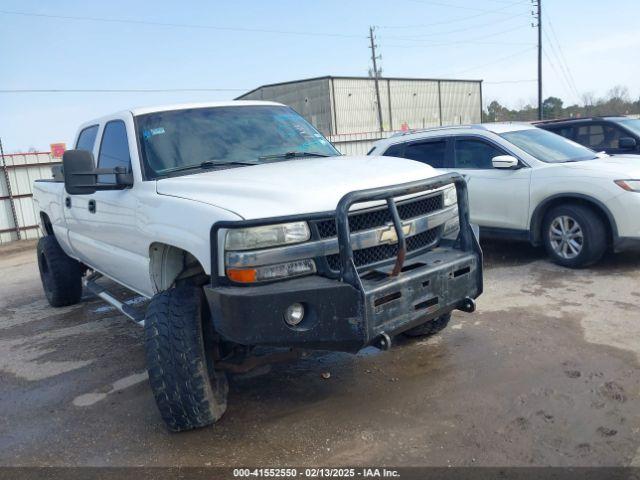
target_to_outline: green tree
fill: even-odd
[[[543,115],[544,119],[548,119],[561,118],[563,114],[563,102],[560,98],[556,97],[550,96],[543,101]]]

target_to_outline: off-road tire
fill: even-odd
[[[451,318],[451,314],[449,313],[435,319],[426,322],[403,332],[405,336],[412,337],[416,337],[431,336],[443,330],[448,324]]]
[[[179,286],[155,295],[148,306],[145,319],[146,354],[150,385],[161,415],[168,429],[174,432],[183,431],[206,426],[215,422],[224,414],[227,404],[228,383],[225,373],[214,369],[212,344],[207,325],[210,321],[210,316],[201,287]]]
[[[588,207],[581,205],[573,205],[569,204],[556,207],[549,211],[544,217],[542,233],[542,237],[545,248],[549,256],[556,264],[570,268],[583,268],[592,265],[601,259],[607,248],[607,231],[606,226],[601,216]],[[557,253],[552,246],[550,236],[550,230],[553,220],[562,216],[566,216],[575,220],[579,225],[583,233],[583,245],[579,254],[573,258],[564,258]]]
[[[41,280],[46,297],[50,305],[54,307],[62,307],[76,304],[80,301],[82,294],[82,281],[83,269],[81,264],[67,255],[62,249],[53,235],[49,235],[39,239],[37,246],[37,257]]]

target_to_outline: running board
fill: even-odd
[[[90,292],[114,307],[127,317],[140,326],[144,326],[144,314],[137,309],[127,304],[120,301],[112,295],[103,287],[97,284],[96,281],[103,276],[96,271],[83,279],[83,286]]]

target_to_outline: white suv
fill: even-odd
[[[472,222],[479,224],[483,236],[525,239],[536,245],[544,244],[551,258],[558,264],[569,267],[583,267],[597,262],[609,246],[616,252],[640,245],[640,156],[610,156],[596,152],[550,132],[525,124],[489,124],[440,128],[405,133],[377,142],[369,154],[400,157],[419,161],[444,170],[460,172],[467,178]]]

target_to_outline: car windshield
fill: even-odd
[[[539,160],[548,163],[558,163],[582,161],[596,159],[597,157],[595,152],[587,148],[561,136],[538,128],[525,129],[502,133],[500,136]]]
[[[617,123],[627,128],[627,129],[640,136],[640,120],[636,119],[624,119],[622,120],[616,120],[616,124]]]
[[[340,154],[317,130],[289,107],[281,106],[260,105],[256,106],[210,107],[156,112],[135,117],[145,172],[148,179],[191,170],[239,167],[308,156],[336,156]]]

